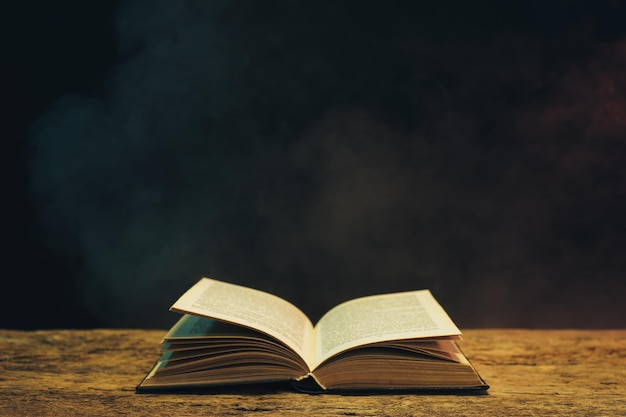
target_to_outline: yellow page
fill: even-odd
[[[333,308],[320,319],[315,328],[316,336],[316,366],[328,358],[342,351],[358,346],[367,344],[393,340],[417,338],[450,336],[459,337],[461,332],[428,290],[415,291],[369,296],[348,301]]]
[[[313,325],[306,315],[296,307],[280,297],[261,291],[208,278],[203,278],[180,297],[169,310],[185,313],[194,314],[226,321],[261,331],[283,342],[301,356],[310,368],[313,362],[314,350],[315,345],[312,340],[313,334]]]

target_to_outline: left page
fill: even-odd
[[[311,368],[314,353],[313,338],[313,325],[306,315],[292,304],[281,298],[265,292],[208,278],[203,278],[181,296],[169,310],[176,312],[194,314],[217,319],[247,327],[263,332],[281,341],[296,352],[307,364]]]

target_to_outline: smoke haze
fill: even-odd
[[[626,309],[623,305],[626,238],[626,173],[624,169],[626,114],[626,37],[606,29],[614,12],[606,1],[588,14],[566,6],[541,7],[539,1],[508,8],[433,5],[325,2],[133,1],[121,2],[115,17],[118,62],[109,74],[102,96],[68,95],[61,98],[32,125],[30,141],[31,190],[38,218],[52,251],[71,260],[79,303],[106,326],[164,327],[173,321],[166,308],[189,286],[203,275],[268,290],[297,304],[314,319],[341,300],[374,293],[430,288],[460,326],[623,327]]]

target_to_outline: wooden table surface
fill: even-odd
[[[134,388],[158,357],[157,348],[164,331],[102,329],[98,330],[0,331],[0,416],[7,416],[155,416],[159,415],[184,416],[422,416],[626,416],[626,330],[521,330],[507,329],[465,330],[461,347],[491,388],[486,395],[385,395],[363,396],[311,395],[285,390],[262,389],[206,394],[136,394]]]

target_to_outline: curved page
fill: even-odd
[[[180,297],[169,310],[198,315],[225,321],[247,327],[263,332],[283,342],[301,356],[310,367],[312,362],[312,341],[313,325],[304,313],[292,304],[281,298],[265,292],[237,285],[206,278],[202,279]]]

